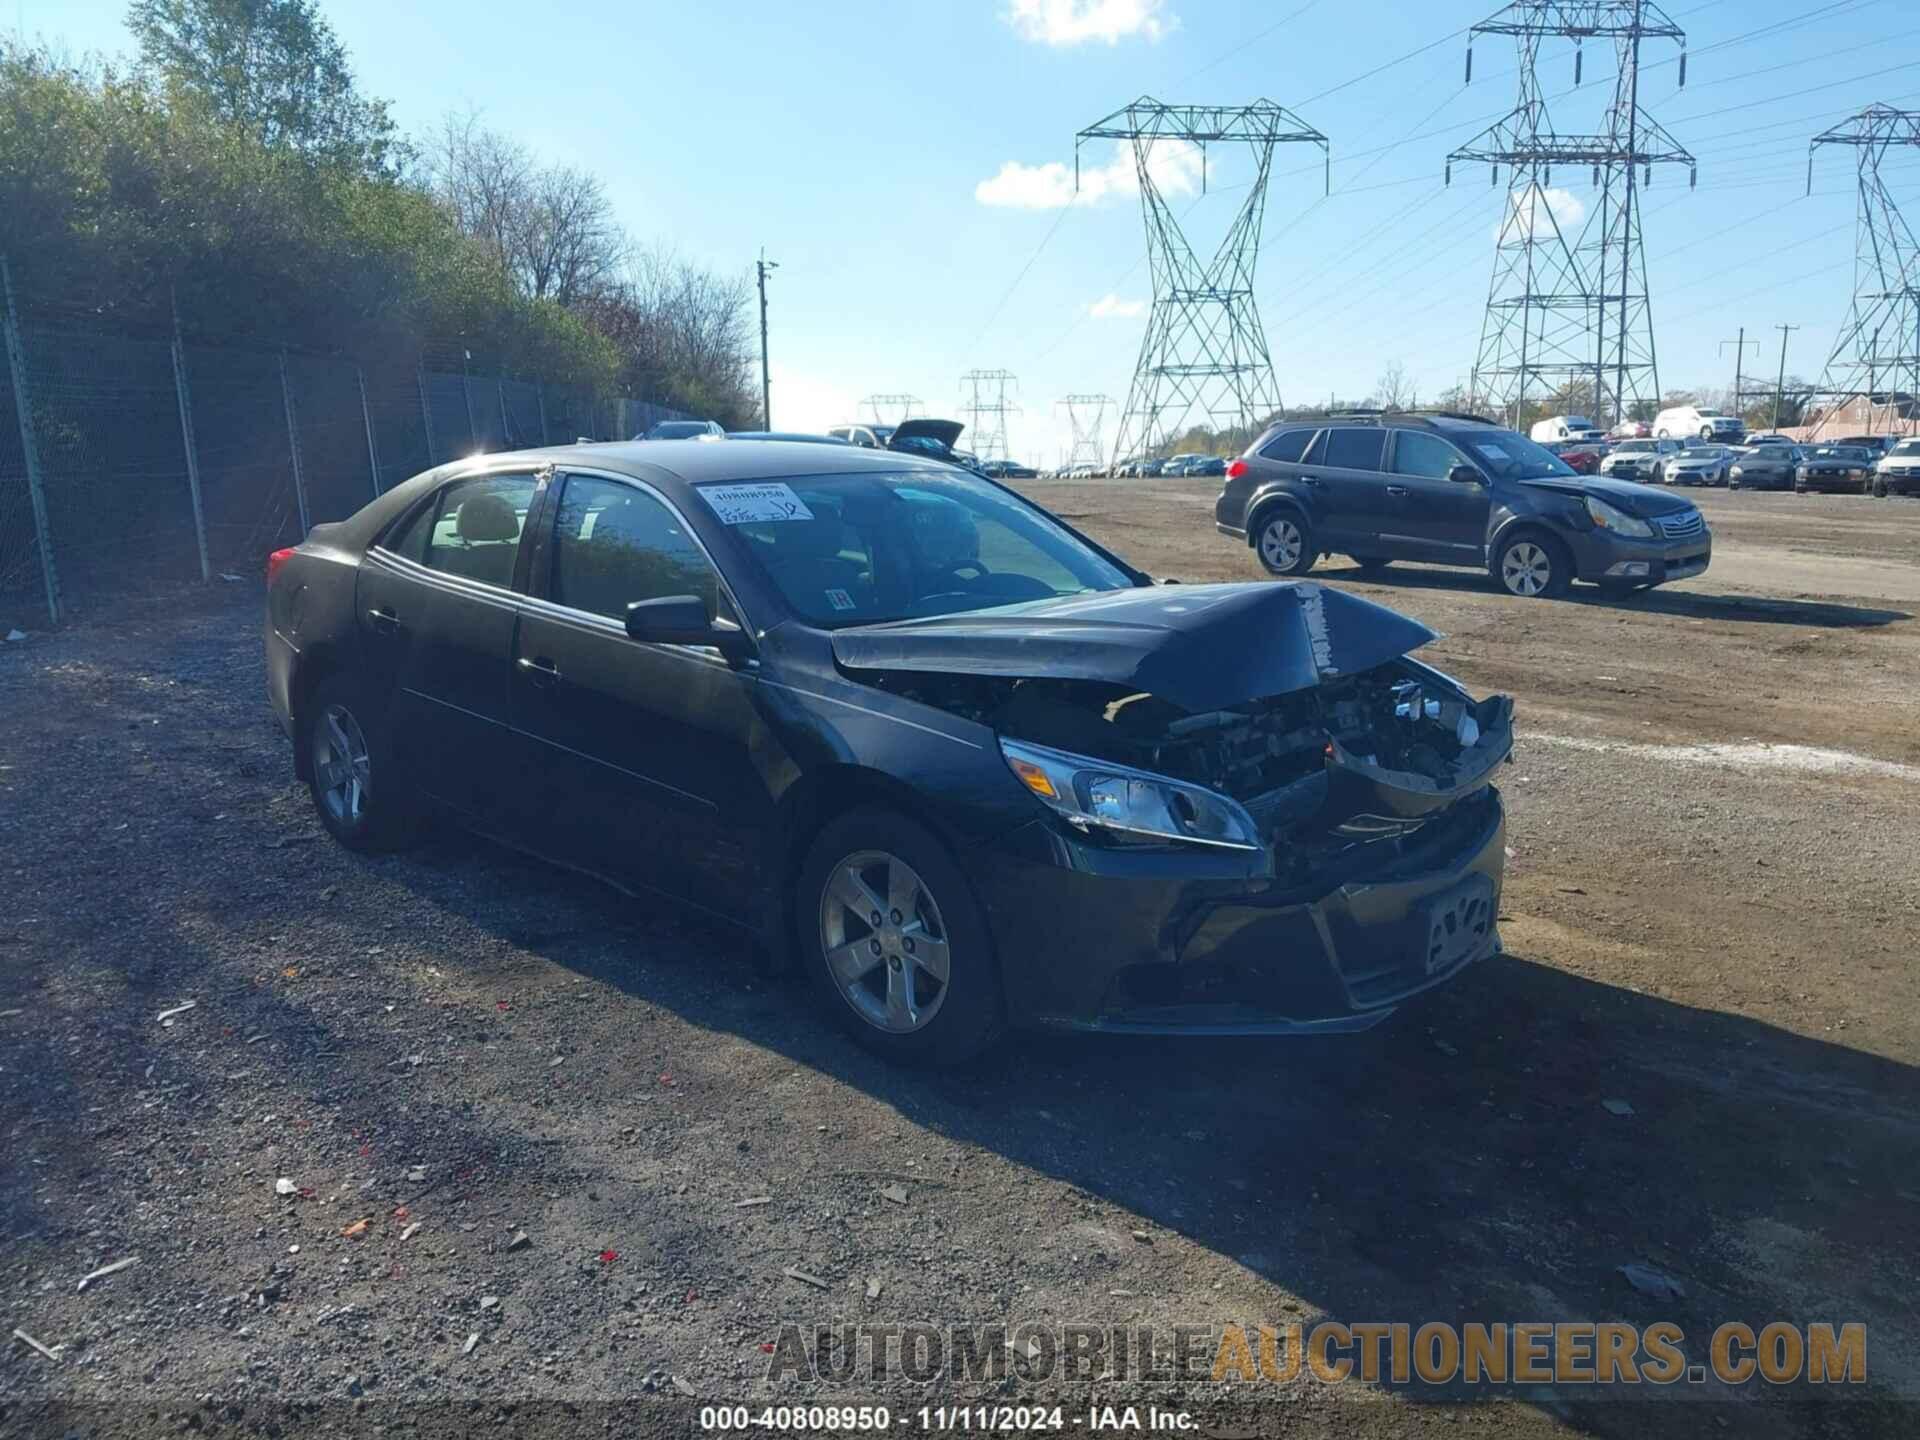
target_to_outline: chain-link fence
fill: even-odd
[[[345,518],[385,489],[435,464],[476,453],[637,436],[659,420],[689,418],[664,407],[531,379],[289,353],[96,332],[69,322],[48,322],[8,309],[0,358],[0,631],[35,614],[62,615],[113,597],[234,572],[255,573],[269,550],[298,541],[314,525]]]

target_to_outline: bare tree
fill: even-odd
[[[454,215],[461,230],[484,243],[522,291],[529,296],[572,307],[614,280],[629,250],[601,181],[592,174],[565,166],[542,166],[521,144],[483,126],[476,113],[449,114],[425,147],[433,191]]]
[[[635,396],[695,412],[734,428],[755,420],[758,413],[750,282],[744,277],[721,276],[668,251],[654,250],[633,256],[617,278],[586,295],[575,308],[614,343],[622,359],[621,379]]]
[[[1384,369],[1376,383],[1376,397],[1381,408],[1391,411],[1399,411],[1409,409],[1414,402],[1415,388],[1402,363],[1395,359]]]

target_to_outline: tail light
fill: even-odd
[[[1236,479],[1245,475],[1249,468],[1244,458],[1235,460],[1226,468],[1225,475],[1227,479]]]
[[[266,578],[267,585],[270,589],[278,573],[287,560],[296,552],[293,548],[282,548],[271,553],[267,559]]]

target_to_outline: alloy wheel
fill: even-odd
[[[1291,570],[1299,561],[1303,543],[1302,535],[1297,525],[1290,519],[1282,517],[1271,521],[1263,528],[1260,542],[1261,554],[1271,568],[1278,570]]]
[[[1523,540],[1511,546],[1506,550],[1502,563],[1502,582],[1512,594],[1534,598],[1544,592],[1552,578],[1552,561],[1544,548],[1530,541]]]
[[[897,856],[876,849],[847,855],[831,872],[822,896],[819,916],[821,949],[830,975],[843,998],[868,1023],[891,1034],[914,1033],[930,1023],[946,999],[950,972],[950,942],[936,902],[918,873]]]
[[[350,826],[360,823],[370,792],[370,758],[364,733],[349,708],[333,703],[324,709],[313,730],[313,765],[322,804],[337,822]]]

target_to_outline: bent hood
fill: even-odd
[[[847,669],[1079,679],[1111,683],[1152,694],[1191,712],[1210,711],[1313,687],[1326,677],[1356,673],[1409,653],[1437,637],[1428,627],[1373,602],[1311,582],[1141,587],[835,631],[831,644],[838,663]]]

